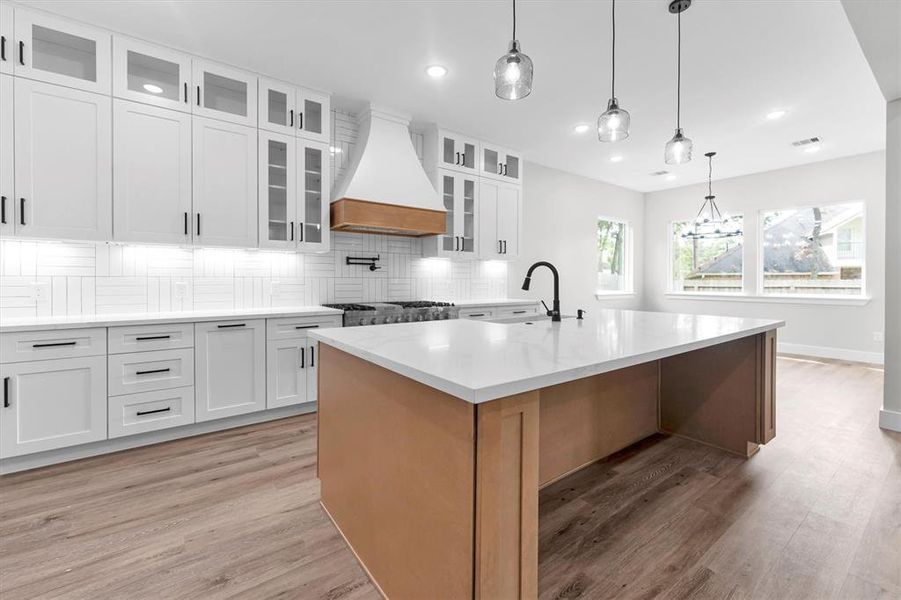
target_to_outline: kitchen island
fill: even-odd
[[[602,309],[589,320],[512,320],[500,323],[459,320],[315,331],[309,335],[319,342],[318,470],[323,505],[377,586],[388,598],[533,598],[537,596],[538,489],[657,432],[688,437],[748,458],[775,435],[775,334],[782,321]]]

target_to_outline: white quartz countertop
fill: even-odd
[[[500,306],[516,306],[537,305],[540,301],[532,299],[490,299],[488,300],[477,300],[455,301],[454,303],[457,307],[462,308]]]
[[[310,331],[311,337],[350,354],[472,403],[478,403],[619,369],[783,327],[784,321],[639,311],[601,309],[583,320],[565,319],[559,323],[538,319],[529,324],[523,322],[504,324],[464,319]]]
[[[328,316],[342,315],[344,311],[320,306],[294,306],[288,307],[257,309],[204,310],[152,313],[132,313],[59,317],[36,317],[5,319],[0,320],[0,334],[19,331],[28,331],[133,325],[143,325],[159,323],[198,322],[237,319]]]

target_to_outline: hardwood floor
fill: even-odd
[[[654,436],[550,486],[540,493],[540,598],[901,598],[901,435],[880,431],[876,424],[882,381],[882,370],[863,366],[784,358],[779,360],[778,437],[748,461],[683,439]],[[319,506],[315,466],[315,417],[303,416],[99,457],[0,478],[0,596],[4,600],[27,598],[321,598],[338,600],[380,597]]]

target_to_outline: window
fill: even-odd
[[[631,243],[630,237],[631,233],[628,223],[612,219],[599,218],[597,225],[597,241],[598,255],[597,278],[597,290],[599,294],[610,293],[631,293],[630,263]]]
[[[764,294],[823,296],[855,296],[864,294],[863,277],[865,265],[865,224],[863,203],[853,203],[761,212],[763,278],[762,289]]]
[[[671,291],[676,292],[701,293],[743,293],[743,236],[713,239],[685,239],[682,234],[692,229],[693,221],[681,221],[672,223],[672,264]],[[738,226],[743,228],[743,217],[735,216]]]

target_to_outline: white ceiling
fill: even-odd
[[[886,99],[890,101],[901,99],[901,2],[881,0],[842,0],[843,7]]]
[[[536,65],[533,95],[513,103],[494,98],[491,72],[495,61],[506,49],[510,33],[510,1],[422,0],[320,1],[258,0],[31,0],[25,3],[283,79],[333,92],[338,104],[352,109],[362,101],[377,102],[413,113],[417,117],[522,150],[529,160],[644,192],[701,182],[707,175],[703,152],[718,150],[715,177],[723,178],[882,149],[885,144],[885,102],[838,0],[697,0],[683,16],[683,128],[695,144],[695,161],[669,169],[678,175],[673,182],[649,174],[664,169],[663,148],[674,129],[676,17],[667,12],[667,0],[621,0],[617,6],[617,97],[632,116],[632,138],[616,144],[599,144],[592,132],[579,136],[571,131],[576,122],[593,123],[608,99],[610,68],[610,5],[609,1],[519,0],[517,37]],[[813,136],[822,138],[822,152],[808,155],[789,145],[792,141]],[[449,76],[439,81],[428,79],[423,70],[432,62],[448,66]],[[780,121],[766,121],[765,114],[776,107],[789,111]],[[608,161],[616,153],[625,157],[619,164]]]

